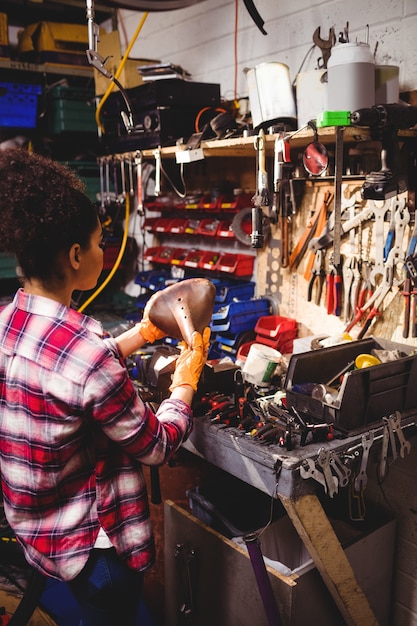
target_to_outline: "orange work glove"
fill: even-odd
[[[148,343],[152,343],[163,338],[167,336],[165,332],[161,330],[152,323],[149,318],[149,314],[150,302],[151,298],[147,303],[145,307],[143,317],[141,321],[136,326],[137,330]]]
[[[192,337],[192,345],[189,347],[184,343],[180,354],[176,362],[176,367],[173,376],[170,388],[171,393],[176,387],[188,384],[196,391],[202,370],[206,362],[210,343],[210,328],[207,326],[201,334],[194,330]]]

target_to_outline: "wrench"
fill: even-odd
[[[393,424],[396,430],[396,432],[400,445],[400,454],[401,458],[404,458],[406,453],[409,454],[411,447],[410,442],[406,440],[401,426],[401,413],[397,410],[393,415]]]
[[[346,487],[349,483],[349,478],[352,471],[343,463],[341,459],[337,453],[333,452],[329,458],[329,462],[332,468],[337,476],[339,486]]]
[[[374,286],[376,283],[376,276],[382,276],[384,273],[384,223],[385,215],[389,207],[388,201],[384,200],[380,207],[374,200],[369,200],[369,205],[373,212],[375,217],[375,263],[370,275],[370,281]]]
[[[317,27],[313,34],[313,41],[315,45],[319,47],[322,53],[322,61],[320,64],[320,58],[318,61],[318,66],[320,70],[320,66],[325,69],[327,68],[327,64],[330,57],[332,45],[333,47],[336,43],[336,39],[334,27],[329,28],[329,36],[328,40],[325,40],[320,37],[320,27]]]
[[[364,433],[362,436],[362,449],[363,447],[360,469],[358,474],[355,479],[354,483],[355,489],[358,492],[366,488],[367,482],[367,476],[366,471],[368,460],[369,455],[369,451],[373,443],[374,437],[374,431],[369,431],[369,433]]]
[[[327,485],[329,497],[333,498],[334,494],[338,492],[338,479],[333,475],[330,467],[330,463],[329,459],[331,454],[323,448],[321,448],[318,455],[317,462],[323,470],[323,474]]]
[[[308,457],[300,467],[300,476],[304,479],[312,478],[322,485],[327,494],[327,486],[326,481],[322,472],[317,469],[313,460]]]

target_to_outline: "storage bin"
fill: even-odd
[[[280,351],[282,353],[292,353],[293,341],[296,337],[298,332],[298,325],[297,321],[291,318],[274,315],[269,316],[264,316],[259,319],[255,327],[256,341]]]
[[[230,253],[223,253],[218,260],[214,269],[220,272],[233,274],[236,276],[252,276],[254,267],[255,257],[250,255]]]
[[[0,279],[12,279],[17,277],[16,266],[17,268],[17,261],[14,255],[7,254],[0,251]]]
[[[99,167],[96,162],[80,161],[68,161],[64,163],[76,172],[79,177],[85,183],[85,192],[92,202],[97,202],[100,195],[100,176]]]
[[[222,303],[223,304],[229,303],[235,299],[241,300],[250,299],[254,296],[255,284],[253,281],[248,282],[219,282],[216,286],[216,290],[215,303],[218,304]]]
[[[413,347],[373,337],[291,356],[285,382],[287,408],[292,407],[322,421],[333,423],[341,430],[351,434],[369,429],[369,425],[396,411],[405,411],[417,409],[417,356]],[[361,369],[352,369],[345,373],[336,398],[332,400],[332,405],[300,392],[298,386],[308,383],[326,384],[359,355],[372,353],[373,350],[399,351],[406,356],[374,366]]]
[[[213,314],[212,318],[211,327],[213,332],[223,332],[236,333],[244,331],[253,330],[259,317],[268,313],[269,309],[269,301],[265,299],[255,299],[245,301],[233,302],[223,307]]]
[[[37,123],[38,101],[43,88],[39,85],[19,83],[0,82],[0,127],[5,128],[35,128]]]
[[[48,121],[48,130],[53,135],[58,135],[67,132],[80,132],[97,133],[97,127],[95,119],[94,91],[82,88],[77,88],[58,85],[49,90],[47,99]]]

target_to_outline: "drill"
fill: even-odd
[[[377,172],[372,172],[366,176],[361,192],[363,199],[383,200],[406,191],[408,187],[407,174],[401,169],[400,158],[400,151],[397,136],[398,130],[410,128],[417,124],[417,106],[394,104],[377,105],[351,112],[350,119],[353,125],[370,127],[372,138],[381,142],[381,169]]]

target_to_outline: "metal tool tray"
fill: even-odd
[[[376,422],[396,411],[404,412],[417,409],[417,356],[413,347],[379,338],[373,337],[291,356],[287,372],[285,384],[287,407],[293,407],[297,410],[307,412],[311,417],[334,424],[341,431],[351,434],[366,430],[369,424]],[[345,374],[336,398],[329,404],[293,390],[293,386],[309,383],[325,383],[330,380],[350,362],[363,353],[369,354],[373,349],[392,350],[400,350],[405,356],[393,361],[360,369],[353,369]]]

